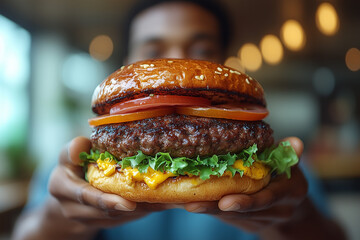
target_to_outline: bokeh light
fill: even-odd
[[[224,65],[239,71],[241,72],[245,72],[245,69],[242,63],[241,64],[241,60],[237,57],[231,56],[232,57],[228,57],[225,62]]]
[[[325,2],[327,3],[324,3],[320,4],[316,12],[316,24],[318,28],[324,35],[328,35],[329,36],[333,35],[338,31],[339,27],[339,18],[335,9],[332,4]]]
[[[359,49],[355,48],[350,48],[347,52],[345,56],[345,58],[346,66],[352,71],[358,71],[360,68],[360,53]]]
[[[302,49],[305,45],[306,39],[305,33],[301,25],[298,21],[294,20],[287,20],[283,25],[281,29],[281,37],[283,41],[285,46],[289,49],[294,51],[298,51]]]
[[[260,46],[261,52],[265,62],[272,65],[278,64],[282,59],[283,57],[283,48],[279,38],[274,35],[267,35],[265,36],[264,36],[260,43]]]
[[[97,60],[101,61],[105,61],[106,60],[112,55],[113,51],[113,42],[111,38],[109,36],[105,35],[97,35],[91,42],[89,48],[89,52],[91,56],[92,57]]]
[[[238,56],[243,64],[246,70],[252,71],[256,71],[257,70],[261,67],[262,63],[262,58],[261,53],[257,46],[255,44],[249,43],[247,43],[243,45],[238,52]]]

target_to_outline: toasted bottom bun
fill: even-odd
[[[227,176],[219,177],[213,176],[207,180],[202,180],[198,177],[181,176],[174,178],[169,178],[162,183],[154,190],[149,188],[144,182],[132,181],[130,182],[123,173],[117,172],[110,176],[105,176],[102,171],[98,169],[95,165],[89,165],[87,175],[90,184],[95,187],[105,192],[117,194],[126,199],[137,202],[162,203],[182,203],[200,201],[213,201],[218,200],[225,195],[239,193],[250,194],[258,191],[266,186],[270,180],[270,173],[264,178],[259,180],[255,180],[245,176],[241,177],[238,173],[233,177]]]

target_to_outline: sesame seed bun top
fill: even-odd
[[[157,59],[137,62],[121,68],[113,73],[100,84],[95,89],[92,99],[92,108],[95,113],[100,114],[107,114],[112,106],[116,103],[132,99],[148,96],[149,94],[166,95],[176,95],[204,97],[210,99],[213,104],[235,102],[242,102],[253,103],[265,106],[264,91],[261,85],[254,79],[249,76],[234,69],[218,64],[210,62],[198,60],[168,59]]]

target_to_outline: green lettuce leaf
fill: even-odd
[[[294,150],[291,146],[289,142],[282,142],[278,146],[267,149],[262,153],[258,155],[257,154],[258,149],[256,144],[248,148],[237,154],[215,155],[208,157],[199,157],[194,158],[180,157],[173,157],[168,153],[159,152],[154,156],[150,156],[138,151],[136,155],[123,158],[120,162],[108,152],[102,153],[96,150],[91,150],[90,154],[82,152],[79,157],[84,161],[83,165],[85,166],[90,162],[95,162],[98,158],[102,159],[109,158],[117,162],[123,169],[129,167],[134,168],[138,168],[141,173],[147,172],[149,166],[150,167],[155,170],[165,172],[170,172],[176,175],[189,175],[189,174],[197,176],[204,180],[208,179],[212,176],[222,176],[225,171],[229,171],[234,176],[237,172],[242,176],[244,171],[232,167],[236,160],[243,159],[243,166],[250,167],[254,161],[260,161],[271,167],[271,171],[280,174],[285,173],[290,179],[291,173],[291,166],[297,164],[298,158]]]
[[[79,156],[82,161],[81,166],[84,166],[90,163],[95,162],[100,158],[102,160],[106,160],[104,159],[108,158],[111,160],[116,162],[116,163],[120,162],[116,159],[117,158],[108,152],[100,153],[99,150],[95,150],[91,149],[89,154],[85,152],[81,152]]]
[[[118,164],[118,160],[113,155],[108,152],[101,153],[97,150],[90,149],[90,154],[89,154],[85,152],[81,152],[79,156],[82,161],[79,165],[83,167],[83,171],[85,175],[85,180],[88,181],[87,173],[88,165],[89,163],[93,163],[97,161],[99,158],[103,160],[107,158],[108,158],[112,161],[114,161]]]
[[[276,147],[269,148],[260,154],[259,154],[258,158],[267,165],[271,167],[271,171],[274,172],[274,171],[278,174],[280,174],[285,173],[289,179],[291,176],[291,167],[297,164],[299,160],[297,155],[295,151],[292,147],[290,143],[291,142],[286,141],[282,142]]]

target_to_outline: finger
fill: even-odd
[[[60,166],[65,166],[71,173],[76,175],[79,177],[83,178],[84,176],[83,168],[81,167],[80,166],[81,161],[79,157],[79,154],[84,151],[88,153],[91,147],[91,143],[87,138],[83,137],[78,137],[76,138],[75,138],[69,143],[64,147],[60,155],[59,162]]]
[[[58,201],[62,212],[65,217],[69,219],[75,220],[88,219],[103,219],[109,217],[106,213],[108,212],[92,207],[93,206],[91,206],[80,204],[77,202],[72,201],[68,200],[61,200],[63,201]]]
[[[65,200],[60,203],[58,200],[62,212],[65,217],[69,219],[76,220],[78,221],[87,219],[88,220],[95,220],[100,219],[98,220],[111,219],[116,219],[123,218],[138,214],[139,215],[141,215],[137,213],[115,210],[103,210],[95,208],[91,206],[83,205],[69,200]]]
[[[286,190],[288,189],[288,181],[282,175],[277,178],[283,178],[283,181],[279,181],[275,180],[266,187],[260,191],[254,194],[246,195],[248,194],[235,194],[224,196],[219,202],[219,208],[224,211],[236,211],[240,212],[245,211],[256,211],[265,209],[271,206],[282,197],[281,194],[278,194],[278,189],[282,187],[282,193],[286,195],[287,194]]]
[[[84,180],[74,175],[64,167],[57,167],[51,176],[49,184],[49,190],[51,194],[61,201],[63,199],[71,200],[78,203],[88,205],[102,210],[106,210],[113,209],[111,210],[131,211],[135,210],[136,206],[136,202],[129,201],[117,195],[103,192],[93,187],[88,183]]]
[[[304,146],[302,140],[298,139],[300,138],[294,137],[288,137],[286,138],[281,140],[280,142],[289,141],[291,145],[294,149],[298,157],[300,158],[303,152]]]
[[[79,166],[82,161],[81,160],[79,156],[81,152],[89,152],[91,148],[91,143],[88,138],[82,137],[76,137],[69,143],[65,146],[60,155],[60,161],[59,159],[60,164],[70,166]]]
[[[268,208],[276,201],[274,193],[270,190],[269,189],[265,189],[255,196],[243,194],[229,195],[228,195],[224,197],[220,200],[218,205],[219,207],[222,211],[233,211],[240,212],[257,211],[262,210]]]
[[[184,208],[189,212],[196,213],[201,213],[216,214],[220,211],[218,207],[218,202],[216,201],[213,201],[209,202],[193,202],[184,204]]]
[[[69,201],[62,201],[61,203],[55,199],[53,200],[57,202],[62,213],[65,218],[79,222],[96,229],[101,228],[105,228],[114,226],[134,220],[138,218],[143,217],[147,215],[147,213],[130,212],[116,211],[103,211],[90,206],[82,205],[75,202]]]
[[[75,189],[71,189],[73,194],[71,195],[71,199],[83,204],[92,206],[105,211],[111,210],[130,211],[134,211],[136,208],[136,203],[127,200],[117,195],[103,192],[93,187],[87,183],[79,185]]]
[[[307,193],[307,183],[305,178],[301,172],[298,167],[293,167],[292,178],[290,179],[283,175],[278,176],[272,180],[270,184],[259,192],[250,195],[242,194],[236,194],[228,195],[219,200],[219,208],[223,211],[236,211],[240,212],[249,211],[256,211],[265,209],[269,208],[274,205],[286,202],[296,205],[303,200]]]
[[[81,152],[89,152],[91,148],[91,143],[89,139],[84,137],[80,137],[77,137],[72,140],[69,145],[69,156],[72,162],[72,164],[77,165],[79,165],[82,161],[79,156]]]

